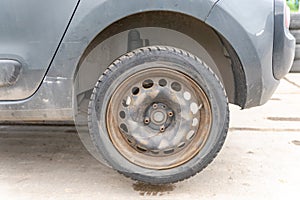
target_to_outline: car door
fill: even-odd
[[[37,90],[53,58],[79,2],[79,0],[6,0],[1,0],[0,3],[0,100],[16,100],[28,98]]]

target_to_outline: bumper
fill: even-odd
[[[249,108],[261,105],[268,101],[279,84],[279,80],[274,77],[274,71],[279,74],[285,74],[289,67],[286,63],[284,68],[281,61],[285,45],[276,44],[277,54],[279,56],[274,56],[274,35],[275,31],[274,26],[274,5],[271,1],[251,0],[246,0],[242,1],[238,0],[220,0],[214,7],[207,18],[206,23],[212,27],[226,39],[233,49],[240,64],[233,63],[234,65],[233,71],[242,67],[242,73],[235,73],[236,89],[236,98],[233,103],[245,108]],[[282,15],[284,12],[284,0],[274,0],[274,3],[279,1],[282,6]],[[278,57],[279,61],[274,66],[279,66],[278,68],[273,66],[273,58]],[[281,30],[284,30],[283,16],[281,16]],[[253,18],[253,13],[255,13],[257,17]],[[278,37],[282,40],[284,35]],[[279,72],[279,70],[283,70],[283,72]],[[244,12],[241,14],[241,9]]]
[[[279,80],[285,76],[289,71],[292,65],[294,57],[295,49],[295,38],[291,35],[289,31],[285,26],[285,8],[284,4],[286,3],[281,0],[275,0],[275,7],[274,30],[274,35],[273,58],[273,74],[276,79]]]

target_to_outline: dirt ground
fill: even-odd
[[[0,200],[13,199],[100,199],[173,199],[274,199],[300,199],[300,74],[290,74],[282,82],[270,101],[265,106],[242,111],[237,106],[231,106],[231,119],[230,130],[224,146],[217,158],[202,172],[190,179],[179,183],[162,186],[152,186],[133,181],[124,177],[113,170],[100,164],[88,153],[82,145],[73,126],[0,126]]]

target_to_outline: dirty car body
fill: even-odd
[[[158,51],[168,51],[174,47],[173,52],[183,50],[195,56],[214,73],[224,89],[229,102],[246,109],[264,104],[272,95],[281,80],[289,70],[294,54],[295,42],[288,30],[286,19],[285,2],[281,0],[208,0],[183,1],[179,0],[126,1],[108,0],[81,0],[51,1],[29,0],[25,2],[14,0],[1,0],[0,8],[0,121],[29,122],[54,121],[58,122],[75,121],[82,138],[89,137],[93,125],[83,113],[90,113],[88,105],[84,105],[85,100],[90,101],[92,94],[100,98],[95,87],[103,74],[109,76],[108,70],[113,72],[114,68],[108,68],[112,63],[118,66],[117,60],[124,54],[132,52],[137,53],[136,49],[157,46]],[[89,142],[83,142],[90,152],[99,160],[129,176],[136,174],[133,178],[138,179],[148,173],[138,168],[133,172],[129,170],[130,167],[122,169],[110,163],[110,158],[101,153],[95,141],[90,139]],[[181,180],[187,177],[170,179],[157,175],[140,180],[153,183],[164,183]],[[156,116],[153,120],[159,120],[165,109],[158,112],[155,107],[145,111]],[[172,106],[160,102],[158,106],[172,110]],[[173,122],[171,117],[165,119],[166,129]],[[162,171],[170,171],[167,177],[172,176],[171,169],[164,167]],[[152,170],[162,170],[147,166]],[[182,72],[189,76],[188,71]],[[121,156],[126,157],[121,151]],[[139,92],[133,92],[135,96]]]

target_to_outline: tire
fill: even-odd
[[[291,16],[290,29],[300,29],[300,13],[291,13]]]
[[[113,62],[100,78],[93,91],[89,105],[88,113],[89,131],[96,147],[110,166],[122,174],[135,180],[153,184],[164,184],[177,182],[189,178],[204,169],[215,157],[220,150],[225,140],[227,134],[229,119],[228,100],[223,86],[212,70],[196,57],[185,51],[173,47],[155,46],[138,49],[123,56]]]
[[[296,41],[296,44],[300,44],[300,30],[298,29],[294,30],[290,30],[291,34],[295,37]]]

